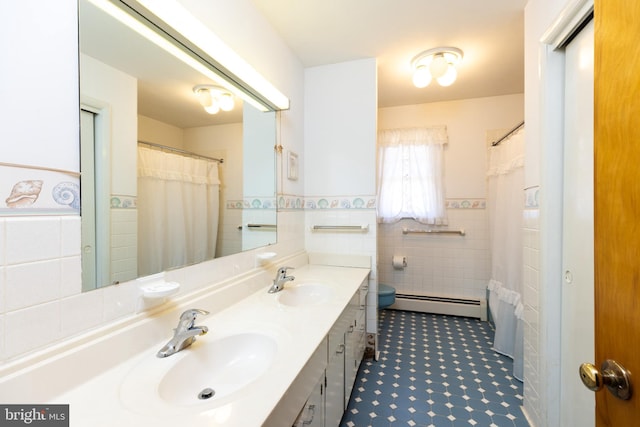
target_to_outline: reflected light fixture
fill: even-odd
[[[234,107],[234,100],[233,96],[230,92],[219,86],[211,85],[198,85],[193,88],[193,91],[197,96],[200,103],[207,113],[212,114],[217,114],[220,110],[227,111],[231,111]]]
[[[463,51],[454,47],[439,47],[422,52],[414,57],[411,62],[411,66],[414,71],[413,78],[414,85],[419,88],[423,88],[429,85],[434,78],[442,86],[449,86],[455,82],[457,75],[456,65],[463,59]]]

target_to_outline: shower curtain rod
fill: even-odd
[[[138,144],[146,145],[155,148],[189,156],[197,158],[215,161],[220,163],[224,163],[224,159],[213,158],[194,153],[189,151],[166,146],[159,144],[142,141],[138,141]]]
[[[490,144],[494,147],[498,145],[504,140],[510,136],[523,127],[524,127],[525,123],[523,120],[522,122],[508,132],[503,136],[497,140],[491,143],[493,144]]]

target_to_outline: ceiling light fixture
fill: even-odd
[[[455,67],[463,58],[463,54],[462,50],[452,47],[441,47],[427,50],[415,56],[411,62],[411,66],[414,71],[413,78],[414,85],[419,88],[423,88],[429,85],[434,77],[441,86],[449,86],[454,83],[457,77],[457,71]]]
[[[198,85],[193,88],[193,92],[196,94],[200,103],[207,113],[212,114],[217,114],[220,110],[227,111],[231,111],[234,107],[234,99],[232,94],[228,91],[221,87],[213,85]]]

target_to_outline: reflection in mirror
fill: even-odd
[[[275,172],[276,112],[259,109],[234,95],[232,110],[227,111],[229,104],[214,115],[204,110],[214,110],[210,94],[198,93],[199,85],[222,86],[213,73],[194,69],[107,14],[87,0],[80,0],[81,167],[82,261],[83,291],[275,243],[276,239]]]

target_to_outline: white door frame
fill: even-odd
[[[111,108],[109,104],[102,101],[81,95],[81,109],[94,113],[94,122],[95,166],[93,171],[96,177],[95,184],[95,222],[103,225],[95,230],[95,250],[96,263],[95,268],[96,283],[82,283],[83,291],[91,290],[111,284],[111,228],[110,206],[111,184]]]
[[[540,245],[540,275],[539,304],[545,314],[540,318],[539,359],[540,405],[546,409],[545,420],[550,425],[560,425],[561,419],[570,419],[570,414],[577,410],[573,402],[563,400],[561,393],[562,363],[561,345],[562,337],[560,325],[562,317],[562,215],[563,193],[561,184],[563,175],[564,103],[564,66],[565,60],[563,47],[593,11],[594,0],[574,0],[567,5],[541,38],[541,61],[540,66],[542,85],[541,95],[542,106],[539,126],[541,146]]]

